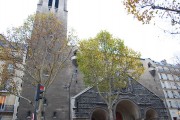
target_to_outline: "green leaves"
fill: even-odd
[[[105,31],[100,31],[95,38],[90,38],[87,40],[83,40],[79,42],[79,46],[77,56],[78,65],[81,72],[83,73],[84,77],[84,81],[86,85],[96,87],[97,90],[102,99],[104,100],[108,107],[109,111],[111,111],[111,109],[114,103],[118,98],[120,91],[128,85],[129,81],[128,82],[128,77],[132,77],[137,80],[138,80],[139,76],[143,73],[144,69],[140,61],[140,53],[136,52],[124,45],[124,41],[118,38],[113,38],[113,37],[109,32]]]
[[[140,61],[140,53],[136,52],[124,45],[124,41],[118,38],[113,38],[113,37],[109,32],[105,31],[100,31],[95,38],[91,38],[87,40],[84,40],[80,41],[79,46],[77,57],[79,67],[84,76],[84,81],[87,85],[92,86],[96,86],[99,91],[99,92],[103,92],[108,93],[113,90],[119,90],[127,86],[129,76],[132,77],[137,80],[142,73],[143,73],[144,69]]]

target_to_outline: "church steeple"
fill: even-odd
[[[67,12],[66,7],[67,9],[67,0],[39,0],[37,10],[37,12],[50,12],[48,11],[55,12]],[[54,9],[59,9],[57,11]]]
[[[55,14],[61,22],[63,25],[65,29],[65,34],[67,30],[67,0],[39,0],[38,4],[37,5],[37,13],[46,13],[51,12]]]

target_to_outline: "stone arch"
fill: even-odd
[[[137,105],[131,100],[125,99],[120,100],[116,105],[115,108],[116,120],[135,120],[140,118],[140,111],[138,105]]]
[[[108,120],[108,113],[105,109],[101,108],[96,108],[92,111],[91,116],[91,120]]]
[[[157,111],[152,108],[147,108],[146,112],[145,113],[145,120],[157,120],[158,118],[158,113],[156,112]]]

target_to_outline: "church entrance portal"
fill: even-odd
[[[144,120],[158,120],[158,115],[156,111],[150,108],[150,110],[149,108],[146,112],[146,119]]]
[[[129,100],[123,100],[119,102],[116,107],[116,120],[133,120],[138,119],[140,118],[139,114],[139,110],[137,105],[131,101]]]
[[[108,116],[106,115],[108,115],[106,111],[102,109],[98,108],[94,110],[92,114],[91,120],[108,120]]]

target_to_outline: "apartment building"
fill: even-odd
[[[1,78],[4,77],[2,74],[4,70],[7,70],[7,72],[10,77],[5,77],[5,83],[4,81],[4,83],[0,85],[0,120],[16,120],[17,118],[17,112],[19,104],[19,102],[20,98],[17,96],[20,96],[16,93],[20,93],[22,84],[22,79],[20,78],[24,76],[23,72],[15,68],[11,60],[7,59],[4,59],[3,52],[4,54],[4,48],[9,48],[10,46],[7,41],[5,37],[4,36],[0,34],[0,67]],[[12,49],[13,50],[12,52],[15,57],[23,62],[25,62],[23,56],[19,54],[16,53],[18,52]],[[13,86],[15,90],[16,88],[16,92],[11,91]],[[2,78],[0,82],[2,82],[3,79]],[[20,64],[16,65],[19,66],[19,65]],[[5,54],[7,54],[6,52]]]
[[[140,81],[143,85],[156,94],[163,99],[165,104],[168,109],[172,120],[176,120],[180,119],[180,66],[178,65],[168,64],[166,60],[162,60],[161,62],[156,62],[150,59],[142,59],[142,62],[145,68],[145,72],[142,76]]]

